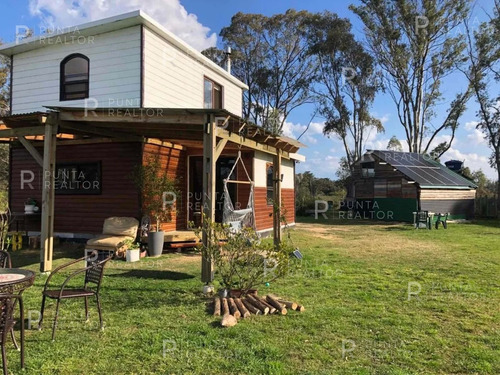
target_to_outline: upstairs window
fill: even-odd
[[[60,101],[84,99],[89,97],[89,58],[80,54],[73,54],[66,57],[61,63],[60,70],[61,74],[60,81]]]
[[[207,78],[205,78],[204,83],[204,108],[209,109],[222,109],[222,86],[218,84]]]
[[[361,164],[362,170],[362,177],[365,178],[374,177],[375,175],[375,163],[373,162],[366,162],[368,163],[363,163]]]

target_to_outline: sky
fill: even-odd
[[[41,34],[46,28],[56,29],[79,24],[139,9],[143,10],[171,31],[199,50],[220,44],[219,31],[230,23],[231,17],[238,12],[270,15],[283,12],[291,8],[316,12],[326,10],[337,13],[341,17],[349,18],[353,26],[353,32],[360,41],[363,37],[363,27],[361,22],[348,8],[355,0],[285,0],[278,1],[260,0],[0,0],[0,41],[10,42],[15,40],[16,30],[23,30],[26,26],[34,30],[35,34]],[[312,117],[315,111],[314,105],[305,105],[294,110],[287,119],[284,130],[286,135],[298,137],[311,121],[310,128],[299,140],[309,146],[299,151],[306,156],[306,162],[297,164],[297,172],[311,171],[318,177],[334,178],[340,159],[345,152],[340,139],[325,137],[322,132],[324,119],[318,116]],[[472,170],[482,169],[490,179],[496,178],[496,172],[489,166],[488,159],[491,152],[481,132],[475,128],[477,121],[477,104],[470,99],[466,113],[462,116],[455,140],[449,151],[441,157],[442,162],[453,159],[465,161],[465,165]],[[365,149],[385,149],[390,138],[395,135],[406,148],[404,130],[397,118],[395,105],[387,94],[380,93],[377,97],[372,108],[372,114],[381,120],[385,128],[385,133],[370,132]],[[437,126],[444,115],[448,106],[454,95],[466,86],[466,81],[457,73],[445,80],[442,91],[446,97],[438,108],[438,117],[429,125]],[[493,0],[477,0],[472,15],[472,24],[476,25],[485,19],[485,12],[492,9]],[[448,139],[449,135],[442,135],[437,142]]]

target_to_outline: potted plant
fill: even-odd
[[[160,225],[165,222],[170,222],[172,218],[172,213],[175,208],[175,202],[177,194],[176,181],[168,177],[166,169],[162,165],[158,155],[149,158],[136,168],[134,175],[135,182],[141,193],[143,204],[143,211],[154,218],[155,224],[148,233],[148,245],[149,255],[156,258],[162,254],[164,243],[164,233]]]
[[[275,246],[271,240],[261,240],[257,232],[251,228],[244,228],[238,232],[233,231],[230,226],[212,222],[204,217],[202,228],[197,231],[199,237],[205,230],[208,238],[207,244],[199,247],[204,257],[212,260],[216,268],[215,277],[222,288],[218,291],[221,296],[231,296],[238,297],[257,292],[256,287],[269,283],[286,274],[290,266],[290,254],[294,251],[288,242],[282,242],[279,246]]]
[[[130,239],[129,239],[124,242],[124,246],[128,247],[127,248],[126,253],[126,261],[129,262],[135,262],[140,260],[140,244]]]
[[[26,214],[32,214],[36,212],[37,205],[37,201],[33,198],[27,198],[25,202],[24,209]]]

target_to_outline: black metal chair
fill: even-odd
[[[85,302],[85,312],[86,320],[88,320],[88,297],[94,296],[96,299],[101,329],[103,329],[103,324],[101,308],[99,297],[99,293],[105,265],[112,258],[99,259],[99,252],[93,251],[84,257],[78,259],[58,267],[50,274],[45,284],[44,290],[42,292],[43,297],[40,316],[39,329],[41,329],[42,325],[46,298],[57,300],[56,311],[52,331],[52,340],[55,340],[55,333],[59,311],[60,300],[74,298],[84,298]],[[68,276],[59,288],[55,289],[49,289],[49,282],[56,273],[65,268],[82,261],[86,261],[87,266],[85,268],[75,271]],[[76,276],[85,274],[83,288],[66,288],[68,282]]]
[[[419,224],[424,224],[426,229],[431,229],[431,221],[429,215],[429,211],[417,211],[416,214],[415,220],[415,224],[414,224],[416,229],[420,229],[421,225]]]
[[[21,367],[24,368],[24,339],[22,334],[21,336],[21,349],[18,345],[14,338],[13,331],[16,321],[14,318],[13,314],[15,307],[15,302],[22,297],[19,295],[0,293],[0,342],[2,354],[3,374],[8,375],[6,355],[6,351],[7,335],[10,334],[16,349],[21,351]]]
[[[11,258],[9,253],[8,252],[4,250],[0,250],[0,268],[12,268]]]

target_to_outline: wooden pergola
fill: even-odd
[[[213,221],[215,217],[216,192],[215,169],[216,162],[224,149],[232,147],[259,151],[273,155],[274,175],[273,189],[275,202],[281,202],[282,159],[290,159],[304,145],[292,139],[273,135],[259,127],[249,123],[225,110],[203,109],[141,108],[102,108],[96,109],[57,107],[47,107],[49,111],[7,116],[2,118],[5,126],[0,129],[0,142],[20,142],[43,169],[40,271],[49,273],[52,268],[54,229],[54,215],[56,152],[57,146],[83,143],[132,141],[143,142],[151,141],[190,146],[203,147],[203,200],[204,214]],[[276,205],[273,217],[273,233],[275,244],[281,241],[280,205]],[[202,281],[208,283],[213,279],[212,263],[206,259],[202,259]],[[33,142],[43,142],[43,153],[39,153]],[[208,240],[204,232],[202,241],[205,245]]]

